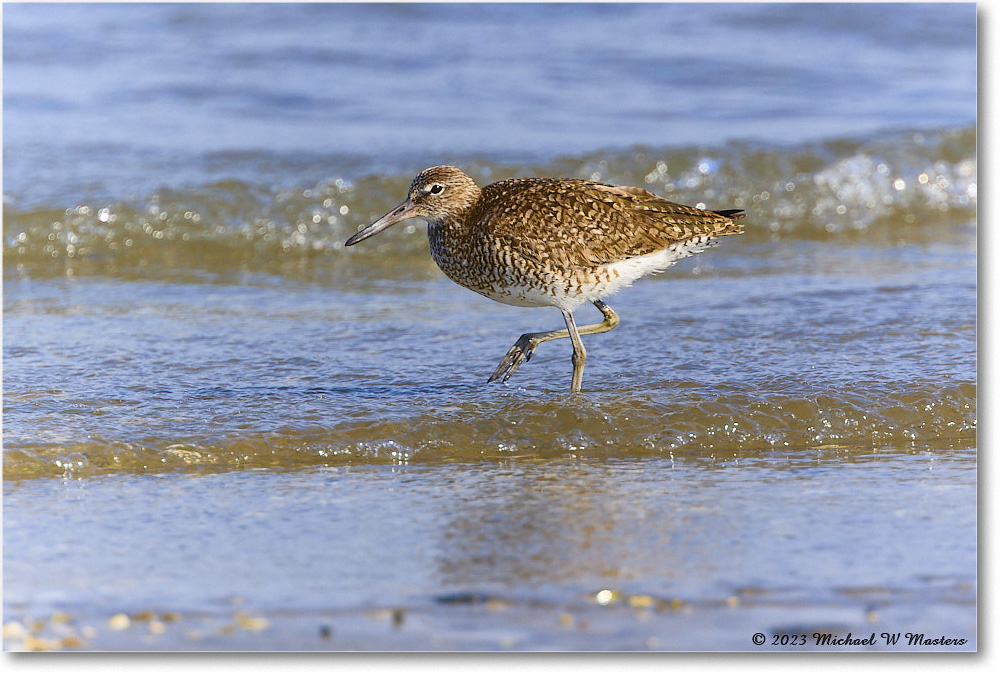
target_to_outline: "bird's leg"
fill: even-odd
[[[502,377],[502,381],[506,382],[522,363],[530,359],[536,347],[543,342],[560,338],[571,337],[568,328],[543,332],[523,334],[505,356],[487,382],[492,382]],[[604,322],[598,323],[577,328],[577,341],[581,335],[604,333],[611,330],[619,324],[620,320],[616,312],[602,301],[598,300],[593,303],[604,314]]]
[[[586,359],[586,351],[581,339],[573,318],[572,312],[563,310],[563,315],[566,323],[567,329],[573,345],[572,364],[573,362],[573,373],[570,393],[576,393],[581,391],[582,385],[583,372]]]
[[[597,300],[592,303],[601,311],[604,316],[604,321],[599,324],[593,324],[578,328],[580,335],[605,333],[616,327],[620,323],[620,319],[617,313],[601,300]]]

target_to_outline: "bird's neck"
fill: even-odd
[[[427,233],[431,251],[434,258],[443,269],[449,263],[445,261],[461,257],[469,244],[468,228],[465,222],[458,218],[445,218],[428,221]]]
[[[433,218],[428,220],[428,231],[440,233],[445,236],[454,237],[461,236],[467,228],[465,213],[450,214]]]

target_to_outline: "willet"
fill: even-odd
[[[467,174],[453,166],[436,166],[420,172],[412,182],[406,199],[397,207],[347,240],[348,247],[368,238],[401,221],[419,216],[427,221],[431,254],[439,267],[452,280],[491,299],[514,306],[555,307],[561,311],[567,328],[521,335],[487,381],[507,381],[543,341],[569,337],[573,343],[571,392],[581,391],[586,352],[580,336],[608,332],[620,323],[618,315],[602,299],[648,274],[664,270],[678,260],[712,246],[718,236],[742,233],[741,210],[711,211],[670,202],[642,188],[612,186],[589,180],[536,178],[503,180],[481,189]],[[589,300],[605,315],[602,323],[577,327],[571,312]]]

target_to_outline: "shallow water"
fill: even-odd
[[[397,284],[386,279],[373,288],[305,283],[184,284],[85,277],[20,280],[7,286],[5,328],[8,336],[33,335],[30,345],[7,343],[5,434],[7,478],[133,471],[209,470],[400,461],[431,462],[511,456],[556,457],[581,451],[600,457],[659,457],[666,453],[750,453],[777,448],[840,445],[861,449],[918,444],[965,448],[975,444],[975,254],[944,247],[898,247],[874,260],[867,249],[838,248],[839,263],[822,244],[800,244],[800,257],[821,256],[838,271],[740,273],[736,253],[704,255],[719,267],[694,276],[689,265],[623,292],[614,304],[625,320],[613,334],[591,338],[585,397],[566,395],[571,368],[568,343],[548,344],[506,385],[484,383],[501,356],[521,331],[557,325],[559,314],[497,306],[442,279]],[[772,247],[749,247],[765,257]]]
[[[21,6],[4,7],[3,407],[5,648],[123,649],[817,649],[811,634],[915,633],[968,640],[950,647],[876,643],[874,649],[974,649],[976,645],[977,179],[974,5],[513,7]],[[746,232],[608,299],[623,323],[610,334],[589,336],[583,395],[569,395],[570,344],[545,343],[505,386],[485,381],[519,333],[560,327],[558,312],[501,306],[452,284],[433,266],[421,222],[404,223],[347,251],[342,241],[401,200],[415,170],[440,162],[460,162],[481,184],[516,175],[572,176],[643,186],[678,202],[747,210]],[[690,37],[700,31],[759,52],[760,64]],[[377,41],[403,25],[417,27],[405,41]],[[493,88],[459,87],[478,76],[498,84]],[[413,103],[405,110],[384,104],[400,93]],[[538,30],[553,37],[541,60]],[[577,322],[599,318],[584,306]]]
[[[461,463],[345,466],[282,472],[243,471],[200,475],[103,476],[84,481],[36,480],[7,491],[6,526],[6,575],[19,581],[4,593],[9,615],[45,618],[56,610],[72,615],[77,630],[94,629],[94,644],[104,648],[251,649],[277,645],[299,649],[752,649],[751,636],[828,632],[836,635],[918,631],[967,638],[975,648],[975,541],[966,535],[975,528],[974,453],[929,451],[851,453],[809,450],[756,452],[751,456],[613,459],[585,455],[532,462],[524,458]],[[120,611],[140,617],[126,630],[113,630],[106,621]],[[240,613],[269,623],[256,629]]]

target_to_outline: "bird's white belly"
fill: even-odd
[[[608,294],[613,293],[641,278],[648,275],[663,271],[679,260],[715,245],[715,240],[709,237],[704,236],[671,245],[665,249],[649,254],[630,258],[612,263],[606,266],[607,271],[616,278],[604,292]]]

